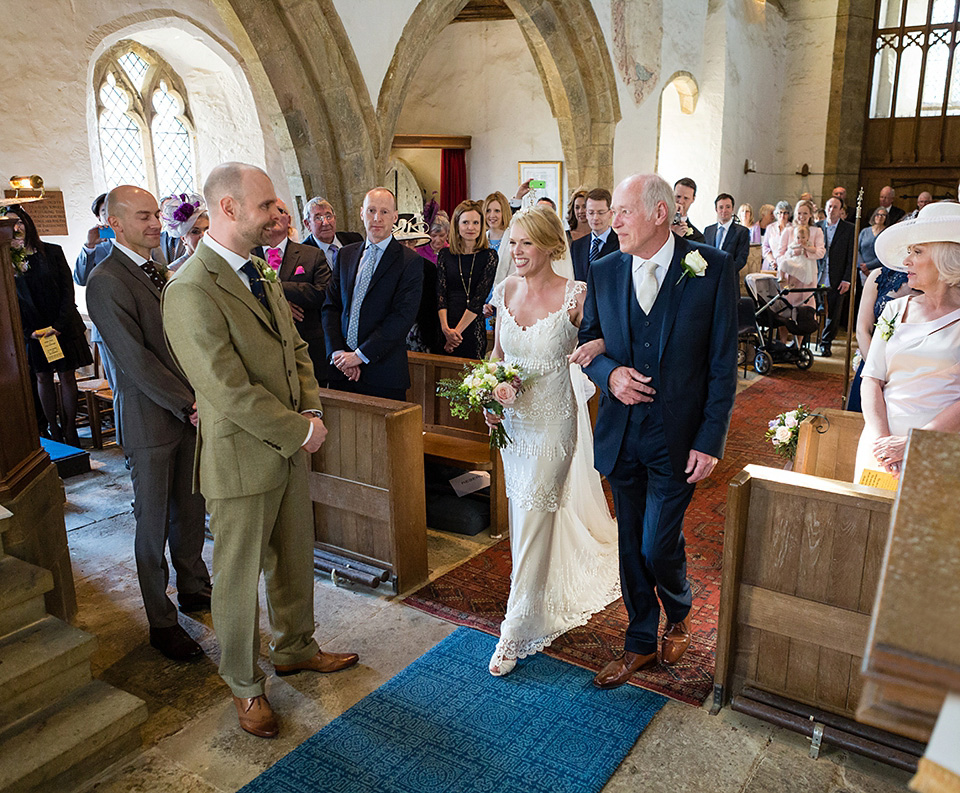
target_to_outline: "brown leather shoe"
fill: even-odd
[[[594,678],[593,682],[596,687],[603,689],[612,689],[627,683],[634,673],[642,669],[657,665],[657,653],[645,654],[640,654],[629,652],[625,652],[622,658],[608,663]]]
[[[668,623],[662,639],[662,662],[668,665],[675,664],[683,655],[689,646],[691,641],[690,630],[690,615],[688,614],[680,623]]]
[[[234,704],[236,708],[240,727],[245,731],[258,737],[269,738],[276,737],[279,731],[279,727],[271,707],[265,695],[250,698],[241,698],[233,695]]]
[[[359,658],[356,653],[336,653],[319,651],[316,655],[299,663],[287,665],[275,664],[275,669],[278,676],[284,676],[303,671],[314,671],[324,673],[336,672],[354,665],[358,662]]]

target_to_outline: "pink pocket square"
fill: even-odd
[[[295,271],[293,275],[304,275],[305,273],[303,266],[298,266]]]

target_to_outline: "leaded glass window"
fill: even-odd
[[[957,52],[960,36],[957,17],[960,10],[960,0],[879,0],[870,104],[870,118],[960,115],[960,66],[957,62]]]
[[[175,193],[195,192],[197,183],[196,148],[186,92],[180,79],[160,56],[135,42],[125,41],[116,45],[102,57],[96,68],[98,125],[102,161],[108,189],[120,184],[135,184],[150,190],[159,198]]]

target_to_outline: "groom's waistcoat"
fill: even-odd
[[[667,300],[662,288],[649,314],[643,312],[632,289],[628,297],[628,320],[631,337],[631,365],[641,374],[652,378],[651,386],[659,392],[660,385],[659,357],[662,328]],[[658,421],[662,415],[659,406],[659,401],[655,398],[653,402],[636,404],[630,407],[630,420],[639,423],[651,415]]]

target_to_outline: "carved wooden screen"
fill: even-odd
[[[860,180],[865,189],[864,223],[877,200],[881,188],[888,184],[897,189],[897,204],[908,212],[916,208],[916,197],[923,190],[931,191],[936,201],[955,197],[960,170],[960,63],[957,57],[959,0],[877,0],[870,85]]]

